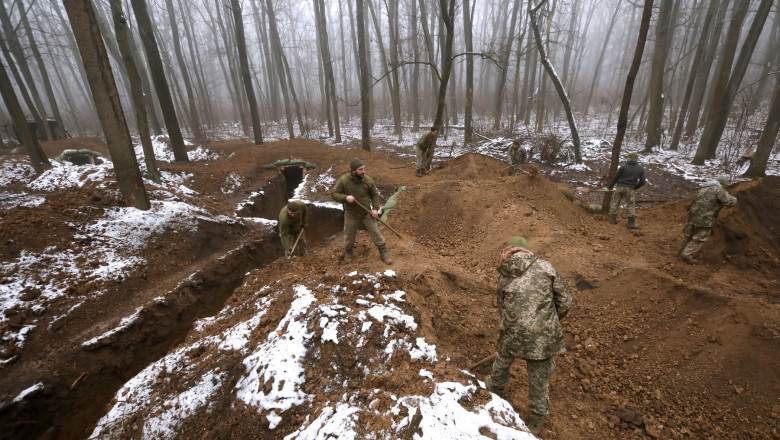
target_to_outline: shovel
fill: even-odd
[[[302,228],[298,235],[294,244],[286,258],[287,259],[289,260],[292,256],[295,250],[300,239],[304,232],[304,229]]]
[[[577,187],[576,190],[586,194],[592,192],[610,192],[611,190],[605,188],[601,189],[597,189],[586,187]]]
[[[377,218],[378,221],[387,227],[396,235],[401,239],[404,240],[406,239],[403,235],[393,228],[388,224],[380,218]],[[365,211],[370,214],[372,214],[372,211],[365,206],[356,199],[354,199],[354,202]],[[412,248],[414,244],[413,240],[410,245]]]
[[[515,170],[523,173],[527,175],[530,175],[530,173],[520,168],[517,168],[515,167],[518,167],[522,164],[513,164],[515,165],[510,165],[504,168],[503,171],[508,171],[514,168],[515,168]]]

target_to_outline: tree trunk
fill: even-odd
[[[154,36],[151,19],[148,13],[145,0],[130,0],[133,8],[142,42],[144,46],[154,86],[163,114],[175,160],[183,162],[189,161],[185,147],[169,86],[164,72],[159,50]]]
[[[758,177],[765,176],[768,159],[770,155],[780,128],[780,76],[776,76],[772,102],[769,111],[768,117],[749,167],[743,176],[750,177]]]
[[[7,74],[3,63],[0,63],[0,91],[7,108],[11,114],[22,142],[26,149],[30,158],[31,165],[38,176],[46,170],[51,168],[51,164],[42,149],[37,139],[27,123],[26,118],[16,95],[11,84],[10,78]]]
[[[348,100],[348,89],[349,77],[347,74],[347,51],[343,19],[342,2],[338,0],[339,16],[339,29],[341,48],[341,53],[340,53],[342,60],[341,64],[343,100]],[[349,107],[347,104],[344,108],[344,118],[346,123],[349,123],[350,116]]]
[[[571,133],[576,163],[582,163],[579,134],[572,110],[570,100],[564,87],[554,68],[547,57],[536,20],[536,11],[545,4],[547,0],[543,0],[536,6],[533,5],[533,0],[529,0],[529,20],[535,36],[536,44],[542,63],[556,90],[566,113]]]
[[[133,107],[135,112],[137,128],[144,155],[147,173],[154,182],[161,183],[161,178],[154,154],[143,95],[143,89],[140,75],[134,61],[129,43],[132,38],[127,20],[122,11],[121,0],[110,0],[110,7],[116,34],[116,40],[128,77]]]
[[[464,146],[470,144],[473,136],[473,94],[474,72],[474,60],[472,55],[467,55],[466,62],[466,83],[465,88],[466,90],[464,116]],[[473,34],[472,13],[476,0],[466,0],[463,7],[464,25],[464,35],[466,52],[469,54],[473,52]],[[518,44],[518,49],[521,45],[522,44]],[[518,60],[519,58],[519,50],[518,52]]]
[[[387,0],[388,11],[389,45],[391,75],[391,83],[394,84],[394,90],[391,91],[391,96],[394,124],[394,129],[397,134],[397,140],[400,144],[403,140],[401,112],[400,84],[398,71],[399,67],[399,60],[398,51],[399,43],[398,0]]]
[[[375,30],[380,57],[384,72],[383,77],[387,84],[388,90],[391,97],[392,107],[392,111],[394,119],[394,132],[397,136],[401,136],[400,103],[400,96],[397,90],[397,83],[393,81],[394,77],[397,82],[397,74],[393,76],[390,69],[395,72],[394,67],[398,63],[392,64],[388,61],[382,36],[381,27],[371,0],[364,0],[368,8]]]
[[[274,57],[269,43],[268,28],[265,14],[260,14],[257,5],[257,1],[253,0],[249,2],[252,6],[252,12],[257,28],[257,33],[265,64],[265,74],[266,84],[270,104],[269,115],[271,120],[278,121],[280,114],[281,108],[279,88],[277,84],[273,79],[275,75]]]
[[[692,163],[698,165],[704,164],[704,160],[714,158],[716,154],[717,147],[725,127],[731,107],[748,66],[757,42],[772,6],[774,0],[762,0],[759,5],[732,72],[729,67],[731,63],[724,63],[722,67],[725,71],[721,74],[727,77],[725,87],[721,89],[720,75],[713,99],[707,122]],[[729,41],[733,36],[730,28],[729,38],[725,50],[731,46]],[[734,29],[735,39],[739,38],[739,32]]]
[[[567,33],[567,41],[565,45],[563,68],[563,80],[565,87],[571,90],[573,86],[570,65],[571,67],[571,58],[576,38],[578,22],[578,15],[580,4],[579,2],[571,2],[572,16],[569,22],[569,27]]]
[[[433,126],[443,128],[444,116],[446,101],[447,88],[452,68],[453,60],[452,54],[454,38],[454,28],[455,8],[456,0],[439,0],[440,13],[444,26],[446,34],[445,39],[445,44],[442,50],[442,70],[437,103],[436,113]]]
[[[368,66],[366,43],[367,33],[365,29],[364,7],[363,0],[356,0],[356,16],[358,44],[358,52],[360,76],[361,117],[361,124],[362,130],[361,145],[363,150],[367,151],[371,151],[370,138],[370,102],[369,100],[370,86],[369,82],[370,78],[370,74]]]
[[[709,37],[714,17],[719,5],[719,0],[711,0],[702,27],[700,37],[696,51],[690,67],[688,81],[680,107],[678,118],[670,146],[670,150],[677,150],[682,136],[684,123],[692,95],[697,73],[704,57],[706,44]]]
[[[98,23],[90,0],[62,0],[69,17],[90,84],[98,113],[114,167],[120,191],[126,204],[141,210],[148,210],[151,206],[146,192],[133,148],[107,52],[98,29]]]
[[[770,82],[770,78],[780,67],[780,53],[777,49],[780,45],[780,9],[776,9],[773,20],[774,24],[769,38],[766,45],[764,57],[761,64],[762,68],[758,78],[758,82],[752,94],[747,111],[748,115],[752,115],[757,110],[765,95],[764,91]]]
[[[318,31],[320,35],[321,53],[324,71],[326,87],[326,92],[329,97],[330,104],[332,109],[336,143],[342,143],[341,138],[336,87],[331,58],[327,28],[327,22],[325,14],[325,5],[323,0],[314,0]]]
[[[272,49],[274,55],[274,59],[277,69],[277,73],[285,105],[285,112],[287,121],[288,134],[291,140],[295,137],[293,123],[292,105],[290,101],[290,96],[287,85],[284,64],[282,57],[282,50],[281,41],[278,30],[275,14],[273,7],[272,0],[266,0],[266,9],[265,11],[267,15]]]
[[[617,20],[617,16],[620,11],[622,4],[622,0],[618,0],[614,10],[611,16],[605,38],[597,61],[595,70],[591,85],[589,90],[584,109],[584,116],[587,117],[589,112],[594,92],[598,86],[600,72],[605,53],[611,38],[612,31]],[[566,71],[564,67],[564,72]]]
[[[419,77],[420,67],[419,50],[417,34],[418,28],[418,10],[417,6],[418,4],[416,0],[412,0],[411,5],[410,27],[412,52],[414,64],[413,64],[411,80],[411,94],[410,98],[411,102],[413,124],[412,131],[415,132],[419,131],[420,125],[420,81]],[[471,31],[468,27],[465,32],[470,35]],[[473,60],[471,62],[473,67]]]
[[[664,75],[668,53],[668,49],[673,32],[669,25],[672,17],[673,0],[660,0],[659,13],[656,28],[656,38],[652,63],[648,95],[649,108],[646,129],[646,140],[644,148],[644,152],[650,152],[655,148],[659,147],[661,142],[663,116],[664,112]]]
[[[507,32],[506,40],[504,44],[500,60],[498,76],[496,88],[493,129],[497,131],[500,127],[502,112],[504,101],[504,95],[510,62],[511,51],[515,36],[515,28],[517,21],[517,16],[521,7],[520,0],[514,0],[512,13]]]
[[[171,28],[174,52],[184,84],[185,89],[187,96],[190,124],[193,135],[196,140],[203,140],[203,133],[200,124],[200,120],[198,110],[195,104],[195,98],[188,67],[185,62],[181,48],[181,39],[179,33],[176,13],[174,9],[172,0],[166,0],[166,5],[169,21]]]
[[[636,77],[640,66],[649,29],[652,12],[653,0],[644,0],[643,12],[638,35],[636,47],[633,58],[632,63],[627,76],[619,115],[617,125],[617,130],[615,139],[612,150],[610,166],[608,176],[610,182],[617,172],[623,140],[625,136],[628,120],[628,115]],[[611,192],[605,192],[602,204],[602,213],[607,213],[609,209],[611,198]]]
[[[205,75],[203,69],[203,62],[201,56],[200,51],[195,49],[196,43],[195,36],[196,34],[193,28],[192,21],[194,14],[186,13],[183,17],[184,30],[188,45],[188,51],[192,62],[195,81],[197,88],[197,97],[200,102],[203,117],[207,126],[213,129],[215,127],[214,112],[209,91],[206,85]],[[185,6],[182,0],[177,0],[179,11],[185,11]]]
[[[235,31],[235,36],[238,50],[241,74],[250,111],[252,123],[255,145],[263,145],[262,130],[257,102],[252,82],[247,55],[246,42],[244,35],[244,28],[240,4],[238,0],[231,0],[231,7],[234,21]]]

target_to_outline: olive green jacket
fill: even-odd
[[[307,205],[302,201],[293,201],[299,206],[298,213],[295,217],[290,217],[286,205],[280,210],[278,225],[279,233],[284,250],[291,250],[300,232],[305,226],[307,223]]]
[[[351,173],[347,173],[340,177],[331,191],[331,196],[334,201],[344,204],[344,208],[345,214],[357,218],[361,218],[368,213],[355,203],[347,203],[347,196],[351,195],[366,208],[371,209],[379,209],[380,205],[379,195],[375,184],[372,178],[364,174],[363,178],[359,179]]]
[[[432,146],[435,146],[437,138],[433,133],[429,131],[429,132],[425,133],[416,144],[417,148],[425,152]]]

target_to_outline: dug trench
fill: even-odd
[[[58,368],[44,381],[44,387],[19,402],[8,401],[0,403],[0,439],[81,439],[87,437],[118,389],[133,376],[180,344],[197,320],[212,316],[219,312],[248,272],[284,257],[276,228],[247,227],[239,240],[232,240],[225,236],[225,226],[201,220],[194,234],[182,234],[181,242],[172,246],[179,248],[179,253],[193,257],[192,263],[167,274],[169,261],[149,261],[140,275],[126,280],[118,288],[122,295],[150,299],[137,309],[131,324],[124,326],[115,318],[101,321],[102,310],[91,315],[97,322],[86,329],[75,340],[89,339],[90,335],[98,335],[79,349],[56,353]],[[280,173],[278,178],[266,181],[258,196],[242,206],[239,216],[274,219],[301,181],[301,173]],[[310,250],[326,242],[341,230],[343,215],[341,210],[314,205],[309,208],[310,222],[306,230],[306,237]],[[58,332],[66,325],[63,320],[49,327],[51,332]],[[166,254],[165,257],[184,260],[179,256]],[[174,286],[167,290],[163,286]],[[107,303],[102,307],[112,307]]]

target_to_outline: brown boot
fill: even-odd
[[[392,259],[388,254],[386,245],[377,246],[380,253],[380,257],[384,263],[389,265],[392,264]]]
[[[344,258],[344,262],[347,263],[351,263],[353,259],[353,250],[351,249],[345,249]]]
[[[628,222],[626,226],[629,229],[639,229],[639,225],[635,222],[635,217],[629,217],[628,220]]]

